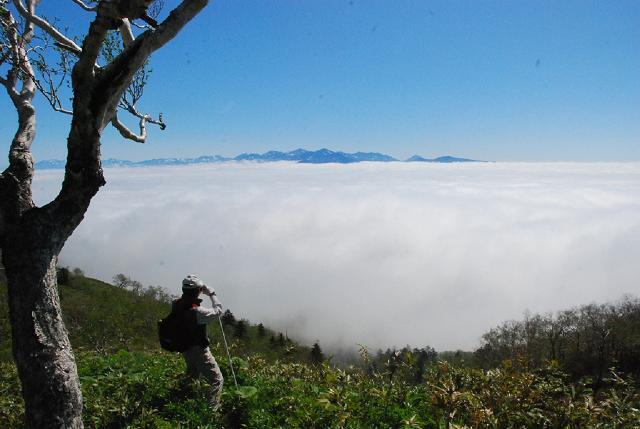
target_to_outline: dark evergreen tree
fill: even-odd
[[[236,322],[234,332],[234,336],[237,338],[241,338],[239,339],[246,337],[247,329],[246,323],[244,320],[240,320]]]
[[[316,341],[313,345],[310,352],[311,362],[315,364],[319,364],[323,362],[325,358],[318,341],[316,339]]]
[[[223,324],[233,326],[235,325],[236,321],[235,317],[232,312],[228,309],[223,313],[221,319],[223,323]]]
[[[415,348],[412,352],[415,359],[414,368],[414,383],[418,384],[422,382],[426,366],[427,365],[436,361],[437,357],[437,353],[431,346],[427,346],[420,349]]]
[[[257,329],[258,327],[258,337],[262,338],[263,337],[266,335],[266,332],[263,324],[261,323],[259,323]]]

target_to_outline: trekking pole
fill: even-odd
[[[226,339],[226,337],[222,322],[220,316],[218,316],[218,319],[223,338],[223,340],[228,358],[230,367],[232,374],[236,390],[238,390],[238,386],[233,366],[231,357]],[[215,304],[211,295],[210,298],[213,306],[215,307]]]

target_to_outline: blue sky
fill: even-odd
[[[154,71],[142,108],[152,113],[163,112],[169,128],[163,132],[151,127],[149,143],[142,145],[124,141],[110,129],[103,137],[103,156],[136,160],[163,157],[212,154],[231,155],[252,151],[330,148],[347,151],[381,151],[402,159],[416,153],[425,156],[453,155],[502,161],[612,161],[640,159],[640,2],[636,1],[359,1],[215,1],[173,41],[151,59]],[[44,105],[39,110],[39,130],[34,152],[37,159],[63,158],[69,118],[49,112]],[[91,16],[77,9],[70,1],[43,1],[42,13],[78,28]],[[0,132],[4,154],[16,123],[7,97],[0,100]]]

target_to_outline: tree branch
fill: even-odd
[[[33,23],[26,20],[23,35],[19,36],[16,22],[12,14],[7,10],[3,17],[5,27],[5,31],[8,38],[10,49],[11,65],[6,79],[4,79],[8,93],[17,109],[22,104],[31,102],[35,91],[35,84],[30,76],[33,76],[33,69],[29,60],[27,46],[33,38],[34,32]],[[33,14],[35,10],[35,1],[28,0],[28,10],[22,6],[26,14]],[[17,88],[19,79],[22,81],[22,88],[19,92]],[[21,72],[27,75],[21,78]]]
[[[145,14],[140,17],[140,19],[153,28],[157,28],[159,26],[158,25],[157,21],[145,13]]]
[[[180,30],[208,4],[208,0],[183,0],[179,6],[175,8],[163,22],[154,29],[146,31],[142,36],[149,34],[148,40],[144,41],[150,51],[153,52],[164,46],[167,42],[175,37]]]
[[[140,119],[144,119],[148,122],[159,126],[161,130],[166,130],[166,124],[163,120],[163,115],[161,112],[159,115],[158,120],[153,119],[150,115],[141,113],[137,110],[135,106],[130,103],[124,98],[121,106],[128,112]]]
[[[122,137],[129,140],[140,143],[145,143],[147,135],[145,123],[146,121],[146,117],[140,118],[139,126],[140,128],[140,133],[141,134],[137,135],[133,132],[121,122],[119,120],[116,113],[111,120],[111,124],[118,130]]]
[[[97,5],[93,6],[90,6],[85,3],[81,0],[71,0],[75,3],[85,10],[85,11],[94,12],[97,10]]]
[[[102,1],[98,3],[96,17],[90,24],[88,32],[84,38],[82,46],[82,54],[79,59],[74,68],[74,76],[81,80],[93,76],[94,68],[99,55],[101,47],[110,29],[115,29],[118,27],[117,22],[122,17],[119,17],[113,1]]]
[[[122,51],[111,63],[104,68],[101,75],[99,87],[113,92],[109,95],[111,99],[106,111],[114,111],[123,93],[130,83],[135,73],[147,60],[152,53],[159,49],[176,36],[179,31],[208,4],[208,0],[183,0],[157,28],[147,30]],[[119,4],[126,9],[130,2],[126,0],[119,0]],[[129,16],[130,20],[137,16]],[[149,0],[138,0],[144,2]],[[133,8],[131,10],[138,11]]]
[[[134,22],[131,22],[131,26],[135,27],[139,29],[145,30],[149,30],[153,28],[152,26],[148,25],[141,25]]]
[[[13,0],[13,4],[21,15],[27,20],[33,23],[52,37],[59,43],[69,50],[77,55],[81,54],[81,49],[75,42],[64,35],[48,22],[34,13],[31,13],[26,9],[21,0]]]
[[[135,38],[132,31],[130,21],[126,18],[122,18],[122,25],[118,28],[121,35],[123,43],[125,47],[129,46],[134,40]]]
[[[82,219],[92,198],[105,183],[100,161],[100,142],[101,132],[108,123],[112,123],[126,134],[125,128],[119,126],[118,121],[113,121],[119,103],[137,71],[142,67],[152,53],[166,44],[198,13],[208,4],[208,0],[183,0],[156,29],[150,29],[134,40],[105,67],[96,72],[94,66],[109,30],[117,30],[122,24],[122,19],[139,19],[145,12],[151,0],[101,0],[98,5],[97,13],[82,44],[82,52],[73,69],[72,80],[74,94],[73,105],[73,118],[68,139],[68,153],[62,189],[54,200],[42,208],[52,219],[56,219],[63,231],[61,245]],[[150,118],[143,114],[139,139],[144,137],[145,125]]]
[[[22,85],[21,94],[24,99],[30,102],[33,98],[36,87],[34,77],[34,72],[28,53],[28,47],[34,36],[34,23],[26,19],[25,25],[20,46],[20,52],[18,65],[25,75],[22,79]],[[27,10],[30,15],[34,15],[37,2],[37,0],[27,0]]]
[[[47,100],[53,110],[65,114],[71,115],[74,113],[70,110],[66,109],[62,107],[62,104],[58,96],[57,91],[53,86],[53,84],[49,81],[49,90],[45,89],[39,80],[35,79],[35,77],[32,77],[34,83],[39,91]]]
[[[36,122],[35,111],[32,102],[36,89],[33,77],[33,69],[28,55],[29,51],[29,45],[34,35],[34,24],[27,19],[20,35],[17,24],[12,14],[4,8],[2,19],[3,32],[10,47],[9,69],[6,77],[1,79],[16,110],[18,118],[18,126],[10,145],[8,154],[9,164],[2,176],[2,196],[0,217],[3,224],[8,219],[15,220],[23,211],[33,207],[31,188],[34,162],[30,150],[36,134]],[[35,10],[36,0],[27,0],[28,13],[34,14]],[[20,83],[22,88],[17,90]]]
[[[3,24],[5,33],[8,39],[9,49],[7,54],[8,58],[11,58],[11,65],[7,73],[7,83],[6,87],[9,95],[14,103],[16,103],[16,97],[19,96],[16,88],[17,86],[18,74],[20,59],[19,41],[17,27],[15,20],[11,12],[8,11],[3,17]]]

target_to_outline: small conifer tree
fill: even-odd
[[[319,364],[323,362],[325,358],[318,341],[317,339],[316,341],[313,345],[310,352],[311,362],[314,364]]]
[[[228,325],[234,326],[236,322],[235,316],[233,314],[228,308],[223,314],[221,318],[223,324]]]
[[[234,336],[238,338],[243,338],[246,336],[247,330],[246,323],[244,320],[240,320],[236,322],[234,332]]]

